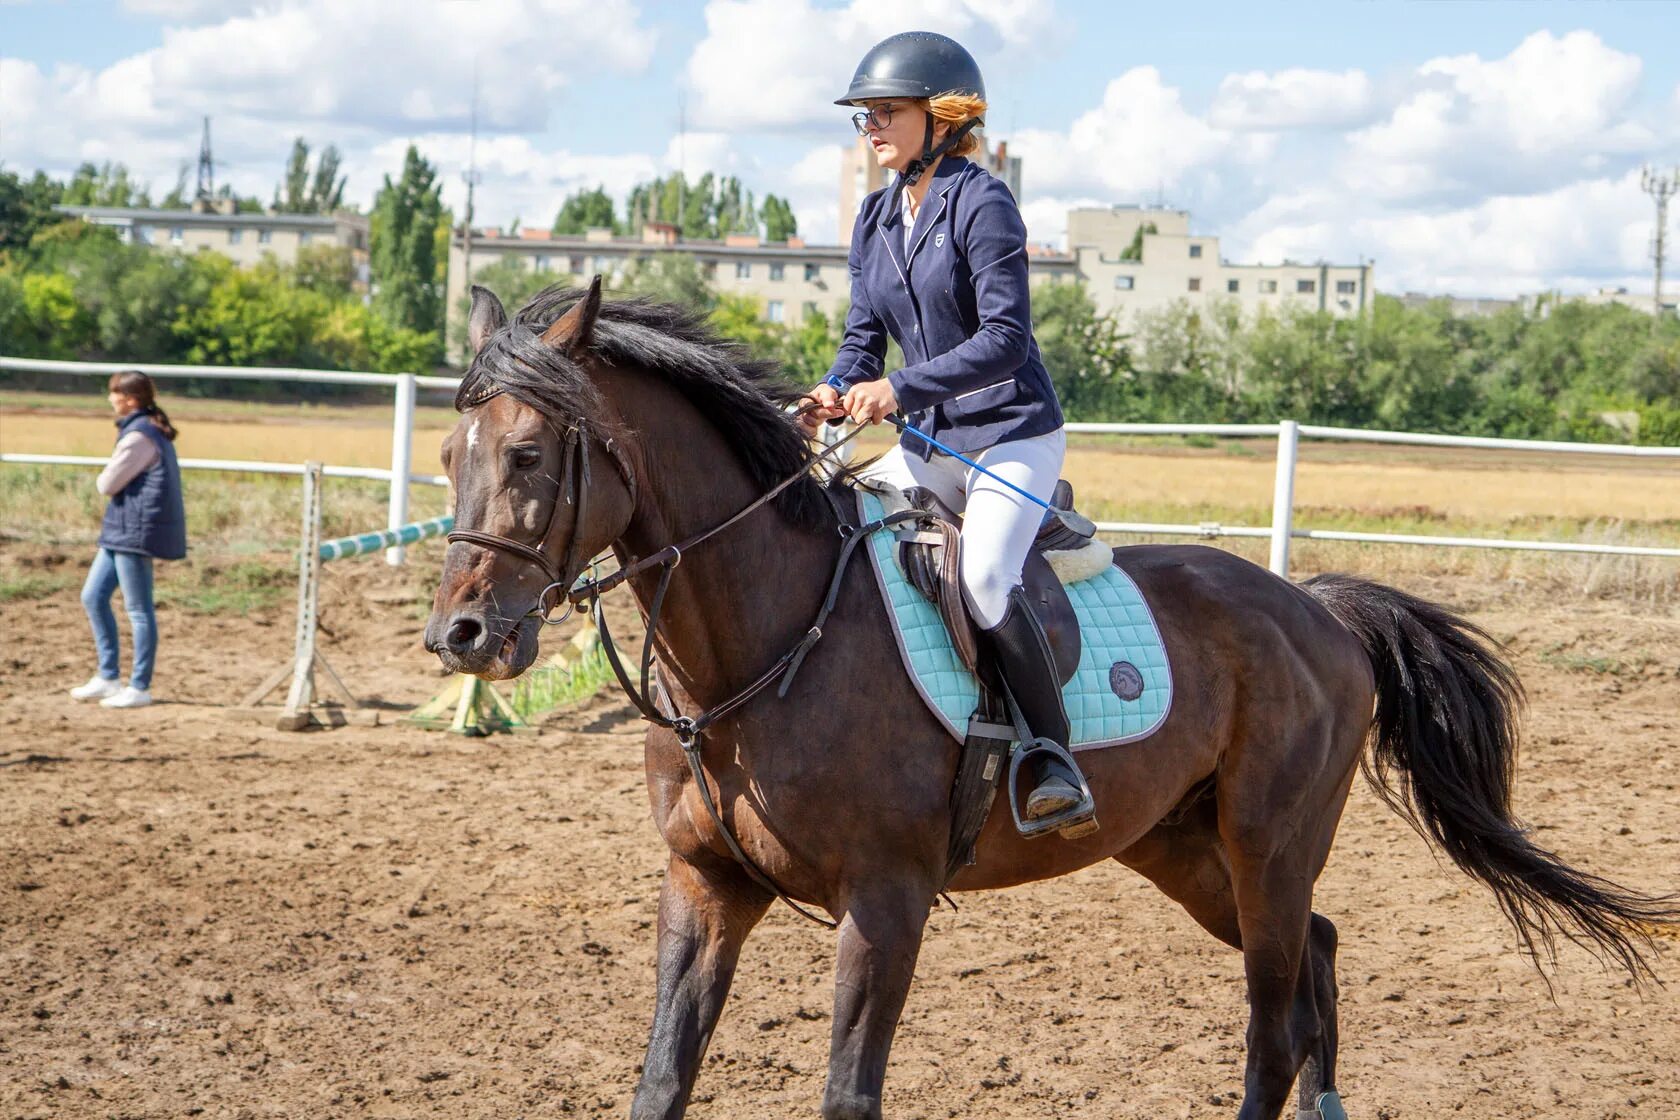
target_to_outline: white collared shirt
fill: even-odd
[[[915,221],[915,216],[912,210],[910,189],[907,185],[901,193],[901,218],[904,229],[904,252],[907,259],[910,253]]]

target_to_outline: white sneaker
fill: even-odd
[[[152,697],[149,691],[137,689],[130,686],[124,686],[117,692],[100,701],[101,706],[107,708],[134,708],[146,706],[152,703]]]
[[[116,679],[106,679],[96,675],[86,683],[67,690],[70,696],[78,700],[100,700],[113,696],[122,691],[122,685]]]

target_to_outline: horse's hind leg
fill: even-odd
[[[1301,1114],[1317,1120],[1319,1099],[1334,1088],[1337,1038],[1335,964],[1336,928],[1322,915],[1310,914],[1310,927],[1295,958],[1297,964],[1280,1031],[1273,1025],[1278,1018],[1275,996],[1268,995],[1265,1015],[1257,1010],[1250,1031],[1250,1066],[1242,1120],[1278,1115],[1298,1068]],[[1232,862],[1219,829],[1216,802],[1211,797],[1192,804],[1170,823],[1162,823],[1116,858],[1148,878],[1215,937],[1247,953],[1244,917],[1232,877]],[[1256,1024],[1265,1024],[1266,1043],[1259,1051],[1278,1051],[1277,1040],[1283,1039],[1284,1061],[1274,1064],[1284,1072],[1260,1071],[1269,1090],[1256,1094]],[[1270,966],[1278,961],[1279,949],[1268,946],[1255,954]],[[1340,1120],[1339,1103],[1326,1102],[1323,1120]],[[1251,1004],[1255,1009],[1254,958],[1249,957]],[[1275,986],[1264,983],[1263,990],[1271,993]],[[1258,924],[1251,914],[1248,925]]]
[[[1249,749],[1218,777],[1219,831],[1229,855],[1250,1006],[1244,1100],[1237,1120],[1275,1120],[1281,1113],[1297,1075],[1314,1056],[1319,1060],[1308,1076],[1320,1085],[1303,1085],[1309,1111],[1334,1071],[1334,998],[1333,957],[1317,948],[1334,946],[1333,927],[1311,913],[1313,885],[1326,859],[1352,775],[1354,751],[1348,751],[1346,772],[1305,765],[1314,736],[1304,727],[1287,753],[1304,764],[1293,768],[1280,761],[1279,752]],[[1331,728],[1324,728],[1325,756],[1338,759]]]
[[[1298,1108],[1302,1117],[1326,1120],[1344,1120],[1339,1097],[1335,1092],[1336,1063],[1339,1042],[1337,1012],[1338,987],[1334,970],[1338,938],[1335,925],[1322,915],[1315,912],[1311,915],[1306,957],[1303,963],[1318,1017],[1319,1033],[1317,1044],[1308,1054],[1298,1078]],[[1331,1094],[1334,1100],[1324,1100],[1326,1094]]]
[[[744,940],[768,908],[771,896],[749,881],[737,866],[700,867],[673,854],[662,886],[659,913],[656,1008],[645,1062],[631,1110],[633,1120],[682,1117],[701,1061],[726,998]]]

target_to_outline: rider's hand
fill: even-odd
[[[861,425],[878,423],[886,417],[898,410],[898,402],[891,383],[883,376],[875,380],[857,383],[848,390],[842,402],[843,408],[853,421]]]
[[[840,418],[846,415],[846,411],[841,405],[840,393],[831,385],[825,382],[815,387],[810,393],[806,394],[807,399],[815,402],[817,407],[810,408],[799,416],[799,422],[809,436],[814,436],[820,424],[827,420]]]

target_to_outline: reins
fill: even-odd
[[[842,548],[822,604],[807,631],[758,677],[723,701],[694,716],[666,714],[652,696],[650,677],[662,609],[673,574],[686,552],[730,528],[777,497],[864,430],[861,426],[810,458],[798,470],[722,522],[597,579],[579,580],[568,588],[564,579],[572,569],[584,513],[589,474],[586,429],[581,421],[566,430],[568,465],[560,487],[566,503],[577,508],[563,566],[556,570],[542,549],[492,533],[471,529],[453,529],[445,539],[451,543],[461,542],[508,553],[536,565],[549,579],[531,612],[552,625],[566,620],[574,608],[587,600],[604,655],[624,694],[648,722],[674,731],[706,810],[730,852],[754,882],[806,918],[833,930],[838,924],[795,902],[741,847],[722,817],[705,776],[701,755],[703,733],[709,726],[738,710],[780,677],[778,696],[785,697],[801,664],[823,634],[822,627],[837,602],[845,571],[859,543],[880,528],[920,516],[920,510],[900,511],[852,529],[841,519]],[[656,567],[662,569],[651,600],[639,669],[639,686],[631,681],[608,628],[601,597],[628,579]],[[551,621],[544,604],[553,589],[560,588],[569,608],[565,615]],[[635,480],[609,439],[606,446],[635,495]],[[562,500],[557,495],[541,541],[546,543]],[[796,411],[796,416],[816,406],[814,402]],[[572,456],[582,464],[574,471]]]

